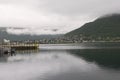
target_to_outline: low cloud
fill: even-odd
[[[63,32],[61,30],[58,30],[58,29],[39,29],[39,28],[7,28],[6,31],[8,34],[15,34],[15,35],[26,35],[27,34],[27,35],[44,35],[45,34],[47,35],[47,34],[63,34]],[[60,32],[59,31],[60,31]],[[61,32],[61,33],[60,32]]]

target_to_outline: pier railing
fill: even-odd
[[[0,45],[1,47],[6,48],[12,48],[18,50],[27,50],[30,49],[28,50],[37,49],[39,48],[39,44],[35,43],[16,43],[12,44],[14,43],[4,44],[5,43],[1,44]]]

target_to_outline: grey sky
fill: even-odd
[[[3,27],[23,27],[26,29],[15,29],[11,28],[7,30],[9,33],[13,33],[22,34],[22,33],[29,34],[54,34],[65,33],[77,28],[87,22],[92,21],[98,17],[106,14],[117,13],[119,13],[120,11],[120,4],[119,6],[120,1],[118,0],[0,0],[0,26]],[[54,29],[59,29],[56,31],[54,31]]]

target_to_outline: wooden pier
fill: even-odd
[[[4,44],[0,45],[1,46],[4,48],[9,48],[17,50],[31,50],[38,49],[39,48],[39,44],[27,44],[22,43],[18,44]]]
[[[16,44],[12,44],[8,43],[10,44],[0,44],[0,57],[3,56],[7,56],[12,55],[10,56],[15,55],[15,52],[17,51],[21,51],[28,50],[26,51],[31,50],[38,50],[39,48],[39,44],[32,43],[28,44],[22,43]]]

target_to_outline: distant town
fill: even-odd
[[[83,37],[78,37],[77,35],[75,36],[68,37],[64,37],[49,39],[45,39],[37,40],[38,43],[43,44],[54,44],[67,43],[76,43],[89,42],[120,42],[120,37],[97,37],[97,38],[82,36]]]
[[[29,44],[34,44],[32,43],[41,44],[63,44],[76,43],[91,42],[120,42],[120,37],[95,37],[95,38],[91,36],[90,37],[82,36],[74,35],[76,36],[68,36],[70,37],[66,36],[56,38],[46,39],[35,40],[31,40],[17,41],[13,41],[5,40],[7,41],[2,41],[1,44],[4,44],[10,42],[12,44],[24,43]]]

